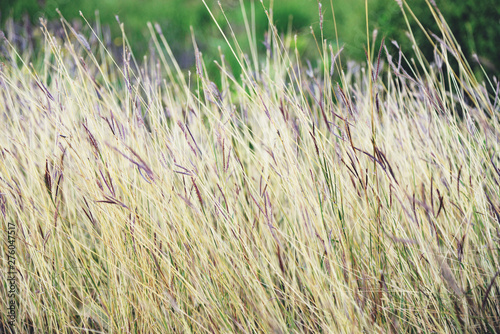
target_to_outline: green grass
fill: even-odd
[[[434,40],[439,59],[425,59],[416,44],[413,54],[400,55],[394,45],[373,40],[366,47],[369,59],[360,65],[335,56],[339,48],[318,37],[317,60],[310,65],[300,57],[293,35],[279,35],[272,24],[268,29],[269,43],[264,56],[258,50],[256,32],[248,14],[248,46],[241,46],[221,25],[222,37],[239,67],[237,78],[224,60],[232,55],[219,55],[219,84],[209,75],[195,39],[196,68],[189,73],[180,69],[167,42],[170,38],[150,25],[152,48],[145,59],[136,61],[126,47],[116,56],[104,47],[105,34],[92,24],[77,31],[62,19],[63,33],[42,26],[43,37],[37,49],[7,38],[2,41],[3,60],[0,72],[0,148],[0,203],[2,258],[7,260],[9,223],[15,224],[18,297],[15,327],[17,332],[246,332],[251,333],[424,332],[494,332],[500,329],[498,286],[500,202],[499,114],[497,80],[478,82],[443,21],[438,21],[442,43]],[[0,288],[2,330],[7,330],[8,285],[4,274]]]

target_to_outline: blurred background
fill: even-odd
[[[224,41],[201,0],[0,0],[0,22],[2,31],[10,18],[20,26],[39,25],[39,17],[44,17],[50,22],[58,22],[57,7],[64,17],[78,27],[82,25],[79,10],[91,22],[99,21],[111,35],[110,40],[114,46],[121,47],[121,34],[115,15],[125,24],[125,31],[135,54],[139,59],[148,49],[149,34],[146,23],[150,21],[159,23],[181,66],[187,69],[194,64],[190,25],[194,30],[198,45],[207,63],[219,57],[218,46],[226,54],[229,64],[236,66]],[[476,59],[492,74],[498,74],[500,67],[500,0],[435,0],[470,62],[479,73]],[[318,59],[318,53],[311,31],[310,26],[320,40],[320,24],[317,0],[274,0],[274,21],[280,31],[297,34],[300,54],[306,59]],[[364,48],[366,44],[365,0],[332,0],[337,26],[340,46],[345,46],[344,57],[360,61],[365,60]],[[378,29],[378,42],[384,35],[388,41],[396,40],[405,52],[411,52],[407,34],[407,27],[397,2],[393,0],[368,0],[370,31],[370,36],[374,29]],[[246,41],[243,18],[239,0],[221,0],[224,11],[240,40]],[[264,37],[267,26],[267,18],[260,1],[242,0],[249,16],[254,2],[257,40],[260,50],[265,52]],[[415,14],[427,29],[437,32],[437,27],[425,0],[407,0]],[[330,0],[324,0],[322,8],[324,19],[324,37],[336,46],[335,33]],[[433,48],[414,21],[410,21],[418,42],[428,59],[433,59]],[[216,0],[206,0],[222,28],[228,32],[228,27]],[[269,8],[270,0],[263,0],[264,7]],[[472,56],[477,53],[478,58]]]

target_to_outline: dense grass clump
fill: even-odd
[[[500,330],[500,302],[498,286],[500,223],[500,131],[497,80],[477,82],[436,7],[429,5],[441,27],[429,41],[435,44],[435,59],[424,59],[416,44],[412,58],[398,51],[397,43],[383,43],[379,50],[367,45],[367,64],[341,63],[340,46],[327,44],[318,36],[319,62],[304,64],[294,47],[294,38],[277,34],[271,22],[266,40],[267,55],[259,57],[252,22],[246,22],[251,51],[247,56],[230,36],[226,38],[243,74],[235,79],[222,54],[219,61],[221,84],[215,84],[207,75],[205,64],[193,38],[197,69],[187,74],[179,69],[160,27],[150,26],[154,51],[138,63],[125,46],[119,64],[103,46],[99,28],[77,31],[62,19],[62,30],[53,33],[42,23],[43,40],[40,53],[4,38],[2,48],[4,58],[0,73],[0,203],[2,258],[6,258],[8,224],[16,225],[17,309],[15,326],[18,332],[120,332],[147,333],[201,332],[290,333],[383,332],[494,332]],[[4,276],[0,288],[2,330],[7,330],[7,284]]]

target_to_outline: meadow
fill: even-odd
[[[435,51],[432,60],[422,54],[409,21],[419,22],[405,2],[400,3],[413,53],[402,53],[399,42],[383,39],[383,32],[367,31],[366,62],[353,62],[343,57],[343,44],[324,40],[322,28],[314,36],[315,62],[301,57],[294,34],[281,34],[274,25],[273,11],[267,7],[268,28],[264,38],[256,33],[255,18],[240,1],[246,40],[238,40],[228,19],[223,30],[217,19],[210,24],[219,29],[228,54],[221,52],[213,64],[218,68],[217,81],[209,75],[195,32],[191,40],[195,67],[190,71],[181,69],[169,44],[171,37],[156,24],[148,24],[151,48],[144,58],[136,59],[124,32],[120,51],[108,49],[110,38],[98,23],[89,22],[78,30],[62,17],[58,28],[42,20],[36,48],[7,30],[0,41],[0,235],[1,239],[0,332],[39,333],[492,333],[500,331],[499,263],[500,259],[500,116],[498,79],[484,70],[479,81],[433,0],[427,3],[439,29],[431,33],[423,29]],[[237,70],[228,64],[227,56],[236,59]],[[318,18],[320,29],[325,19],[319,7]]]

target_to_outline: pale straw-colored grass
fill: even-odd
[[[221,84],[212,83],[195,41],[196,73],[180,71],[166,41],[173,38],[150,25],[155,52],[140,62],[139,69],[125,47],[118,65],[106,50],[99,30],[74,31],[63,19],[64,34],[56,36],[42,26],[44,39],[34,59],[4,39],[5,56],[0,73],[0,175],[2,243],[6,240],[7,223],[16,223],[18,289],[17,332],[111,332],[138,333],[225,332],[266,333],[415,332],[493,332],[500,329],[498,284],[495,279],[499,269],[500,187],[498,81],[478,83],[443,22],[434,42],[438,61],[424,59],[415,44],[415,54],[401,56],[396,46],[386,42],[382,48],[368,46],[369,65],[345,64],[345,59],[318,36],[319,60],[309,68],[296,53],[293,36],[283,39],[270,27],[267,56],[259,56],[253,41],[247,57],[229,32],[226,39],[242,67],[242,78],[235,78],[221,56]],[[0,289],[2,313],[7,309],[7,292],[4,277]],[[246,23],[249,41],[257,39],[250,19]]]

